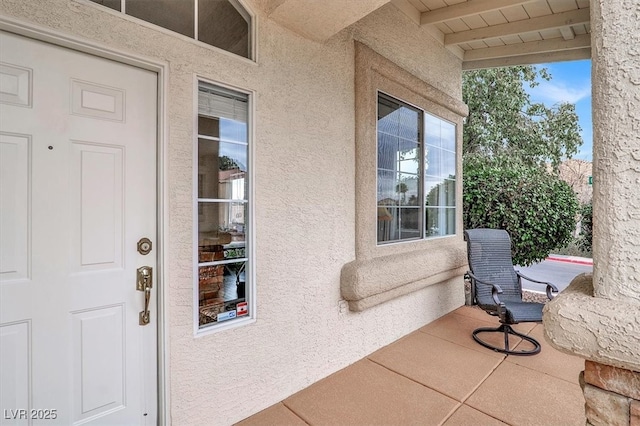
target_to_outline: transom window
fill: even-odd
[[[251,40],[251,16],[244,7],[236,0],[89,0],[109,8],[143,20],[183,35],[247,58],[252,57]]]
[[[383,93],[378,94],[377,145],[377,240],[379,244],[393,242],[451,235],[455,235],[456,183],[456,126],[451,123]]]
[[[197,197],[197,253],[196,270],[198,293],[198,328],[202,328],[245,317],[253,317],[251,298],[252,293],[250,247],[249,195],[248,180],[249,166],[248,95],[200,81],[198,90]]]

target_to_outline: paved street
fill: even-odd
[[[531,278],[550,282],[556,285],[560,291],[567,287],[572,280],[578,275],[585,272],[592,272],[592,265],[588,265],[555,260],[547,260],[529,267],[516,266],[516,270],[518,270],[524,275]],[[545,292],[545,286],[531,283],[523,279],[523,288],[530,290]]]

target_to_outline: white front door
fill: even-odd
[[[0,410],[0,424],[103,424],[116,425],[155,424],[157,420],[157,390],[156,303],[157,281],[154,276],[149,302],[150,324],[140,326],[139,313],[144,309],[145,293],[136,289],[137,268],[148,265],[156,273],[156,181],[157,73],[4,32],[0,34]],[[145,236],[152,241],[152,251],[145,256],[137,251],[137,242]]]

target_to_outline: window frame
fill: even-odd
[[[460,176],[462,169],[462,130],[463,120],[468,114],[468,108],[461,99],[455,98],[456,92],[452,87],[446,92],[432,84],[419,78],[392,62],[362,43],[356,42],[355,99],[355,140],[356,144],[355,161],[356,206],[355,215],[355,249],[358,262],[382,262],[386,258],[414,253],[422,253],[433,250],[441,251],[450,248],[457,254],[458,250],[466,249],[463,238],[462,201],[462,178],[456,181],[456,203],[459,207],[456,212],[456,230],[455,235],[407,241],[400,243],[377,244],[377,104],[379,91],[445,120],[455,124],[457,150],[456,165]],[[416,268],[415,274],[434,273],[444,268],[444,266],[431,265],[428,272]],[[367,290],[355,289],[352,297],[361,297],[370,291],[367,284]],[[384,284],[385,288],[400,284],[399,277]],[[432,76],[436,80],[438,76]]]
[[[193,104],[193,126],[194,132],[192,149],[193,155],[192,172],[193,238],[192,243],[193,281],[193,318],[194,336],[199,337],[252,324],[257,320],[256,277],[255,269],[256,261],[255,236],[255,175],[254,171],[255,155],[255,127],[254,123],[256,91],[244,89],[196,75],[194,79]],[[217,323],[213,323],[201,327],[199,321],[199,270],[201,266],[199,260],[199,197],[199,175],[198,171],[199,163],[198,151],[199,137],[198,127],[199,107],[199,87],[201,83],[216,86],[222,89],[236,92],[247,96],[247,165],[245,189],[246,197],[245,240],[245,257],[240,259],[245,259],[245,301],[247,302],[249,311],[248,315]],[[230,204],[238,200],[224,200]],[[233,263],[233,261],[223,261],[223,263]]]
[[[426,214],[428,207],[434,207],[454,210],[454,218],[458,215],[459,206],[457,196],[454,198],[454,206],[426,206],[426,196],[425,192],[427,176],[435,177],[454,182],[454,187],[456,187],[460,170],[456,160],[455,163],[455,180],[440,176],[427,175],[425,168],[425,160],[427,153],[427,115],[454,126],[454,133],[455,137],[454,142],[455,151],[453,151],[454,159],[457,160],[458,152],[458,124],[426,109],[426,108],[408,102],[383,90],[376,89],[376,123],[375,127],[376,139],[376,146],[379,147],[379,117],[380,98],[387,98],[388,100],[408,107],[419,112],[419,139],[417,140],[420,152],[419,171],[418,176],[419,180],[417,189],[419,194],[418,201],[418,211],[419,209],[418,222],[420,236],[409,238],[401,238],[392,240],[382,241],[379,238],[379,228],[376,234],[376,246],[385,246],[395,244],[401,244],[418,241],[454,237],[458,232],[458,226],[454,223],[454,232],[443,235],[428,236],[426,230]],[[379,184],[379,151],[377,148],[376,153],[376,189]],[[376,212],[380,207],[379,201],[376,193]],[[379,226],[379,221],[375,221],[378,228]]]

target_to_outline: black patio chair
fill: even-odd
[[[523,322],[542,322],[542,315],[543,303],[523,302],[522,297],[522,279],[538,284],[546,285],[546,294],[550,301],[558,291],[557,287],[550,283],[536,280],[527,277],[514,269],[511,253],[511,242],[509,234],[505,230],[491,229],[470,229],[464,231],[464,237],[467,242],[468,260],[470,269],[464,277],[471,283],[471,293],[475,304],[491,315],[498,317],[501,324],[498,328],[482,327],[474,330],[472,334],[475,341],[483,346],[498,352],[514,355],[535,355],[541,351],[540,343],[531,337],[515,331],[511,325]],[[504,348],[492,345],[481,339],[478,335],[482,333],[496,333],[504,333]],[[510,348],[509,335],[517,336],[529,342],[535,347],[531,350],[525,350],[515,351]]]

